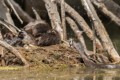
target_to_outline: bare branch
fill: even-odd
[[[86,55],[88,56],[89,54],[85,43],[84,38],[82,35],[83,31],[80,31],[78,27],[77,28],[77,24],[69,17],[66,17],[66,19],[68,23],[69,25],[70,23],[71,28],[74,32],[82,46],[83,46],[83,50]]]
[[[11,0],[6,0],[15,14],[21,23],[23,24],[23,22],[21,18],[19,16],[14,7],[10,1]]]
[[[35,15],[37,20],[42,20],[37,12],[33,6],[32,9]]]
[[[90,0],[81,0],[83,5],[84,5],[85,10],[86,10],[88,15],[93,22],[95,28],[97,33],[100,38],[102,42],[103,46],[108,53],[111,58],[112,60],[113,58],[113,62],[120,62],[120,57],[118,53],[114,47],[110,38],[109,37],[109,36],[104,26],[98,16],[93,5],[92,4]]]
[[[80,16],[78,12],[77,12],[70,6],[66,3],[65,4],[65,11],[78,23],[86,34],[90,39],[91,40],[95,39],[94,38],[94,35],[92,31],[86,22],[81,15]],[[99,51],[103,51],[103,47],[102,47],[101,43],[97,37],[96,40],[96,44],[97,48]],[[60,6],[60,0],[57,0],[57,2]]]
[[[35,20],[31,17],[24,11],[22,9],[14,0],[9,0],[13,6],[19,16],[22,20],[22,21],[27,22],[31,22]],[[8,2],[6,2],[6,3],[7,3]],[[6,1],[6,0],[5,0],[5,1]]]
[[[19,58],[20,58],[25,65],[25,66],[29,66],[29,64],[25,59],[16,49],[5,42],[1,40],[0,41],[0,45],[7,49],[17,56]]]
[[[103,13],[107,16],[119,26],[120,26],[120,18],[107,9],[107,7],[103,4],[105,3],[98,2],[95,0],[91,0],[94,5]]]
[[[64,0],[61,0],[61,17],[62,23],[63,33],[63,37],[65,41],[67,38],[66,26],[65,17],[65,4]]]

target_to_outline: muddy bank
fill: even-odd
[[[61,66],[68,67],[66,66],[75,67],[82,66],[82,63],[80,63],[80,56],[78,52],[70,47],[66,46],[63,44],[57,44],[59,45],[55,45],[43,47],[32,46],[30,47],[31,46],[27,47],[29,46],[25,47],[27,46],[23,47],[17,47],[17,49],[25,58],[31,65],[32,66],[47,65],[51,67],[55,67],[56,68]],[[7,65],[23,65],[23,63],[17,58],[13,55],[11,54],[12,55],[7,55],[8,53],[10,54],[7,50],[6,52],[5,61]]]

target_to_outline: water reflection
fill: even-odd
[[[119,72],[120,74],[119,70],[92,70],[94,71],[90,70],[92,71],[88,71],[86,74],[86,70],[84,74],[77,76],[76,76],[72,79],[70,80],[120,80],[120,77]],[[89,72],[89,75],[88,73]]]
[[[15,70],[5,71],[1,70],[0,73],[0,80],[120,80],[120,70],[105,70],[89,69],[63,69],[65,70],[61,69],[51,70],[46,70],[32,69],[29,69],[25,70]]]

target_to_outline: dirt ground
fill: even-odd
[[[78,52],[76,52],[76,50],[68,46],[66,46],[63,44],[59,44],[57,45],[47,46],[43,47],[31,46],[17,47],[17,49],[29,62],[32,66],[39,65],[47,65],[51,67],[55,67],[56,68],[61,66],[66,67],[68,66],[73,67],[77,67],[83,65],[80,62],[80,56]],[[23,64],[19,59],[14,56],[16,55],[11,54],[11,56],[9,51],[6,51],[5,60],[6,64],[9,65],[21,65]]]

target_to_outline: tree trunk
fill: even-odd
[[[84,5],[85,10],[86,10],[88,15],[93,22],[95,28],[97,33],[100,38],[102,42],[103,46],[108,53],[110,57],[113,61],[114,62],[119,62],[120,61],[120,57],[114,47],[111,40],[110,40],[109,36],[104,27],[104,26],[100,20],[91,2],[89,1],[91,0],[81,0],[83,5]]]
[[[43,0],[45,3],[46,8],[48,12],[51,22],[53,29],[57,30],[60,35],[61,39],[62,41],[63,39],[63,31],[61,27],[61,23],[60,16],[58,12],[56,3],[54,1],[48,0]]]
[[[97,2],[103,3],[107,8],[107,9],[113,13],[115,15],[120,18],[120,5],[117,4],[120,4],[120,1],[115,0],[117,1],[116,2],[112,0],[105,0],[99,1],[97,0]]]
[[[63,34],[63,39],[66,40],[67,40],[67,35],[66,28],[65,15],[65,1],[63,0],[61,0],[61,18],[62,22]]]
[[[96,0],[91,0],[96,7],[104,14],[107,16],[119,26],[120,26],[120,17],[117,15],[113,14],[113,12],[111,12],[111,11],[107,9],[107,5],[106,7],[105,4],[101,2],[97,2]],[[116,11],[119,13],[120,15],[120,12]],[[108,3],[109,3],[109,2],[108,1]],[[112,4],[111,5],[112,7]],[[120,10],[120,9],[119,8],[119,10]]]
[[[4,51],[3,53],[4,49],[1,45],[0,47],[0,51],[1,61],[1,65],[4,66],[5,66],[4,55]],[[0,40],[4,40],[3,39],[1,32],[1,29],[0,31]]]
[[[89,54],[84,40],[84,39],[82,35],[83,31],[80,31],[76,24],[71,18],[67,17],[66,19],[68,23],[69,25],[70,23],[71,28],[74,32],[82,46],[83,46],[83,50],[86,55],[87,56],[91,55]]]
[[[88,25],[82,17],[83,16],[80,16],[78,12],[77,12],[70,6],[66,3],[65,4],[65,10],[71,17],[72,15],[72,19],[73,17],[75,21],[76,19],[76,21],[81,27],[88,37],[92,40],[94,40],[94,35],[92,31]],[[103,51],[103,48],[100,41],[98,41],[100,40],[96,38],[96,46],[98,50]],[[60,1],[58,1],[57,2],[60,6]]]

